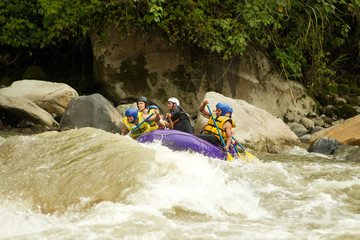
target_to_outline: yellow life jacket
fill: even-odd
[[[146,122],[144,122],[144,123],[130,134],[130,135],[132,138],[136,138],[145,133],[150,132],[150,127],[148,123]],[[124,124],[126,125],[127,129],[129,132],[138,126],[139,125],[137,125],[133,123],[129,123],[127,119],[127,117],[126,116],[123,120]],[[138,112],[138,120],[140,124],[143,120],[143,118],[142,113]]]
[[[149,122],[150,131],[153,131],[158,129],[159,128],[157,124],[158,123],[154,121],[150,121],[152,122]],[[150,109],[149,113],[147,114],[151,115],[149,114],[154,113],[155,116],[155,109]]]
[[[216,123],[218,127],[222,137],[225,142],[226,142],[227,138],[227,135],[225,130],[223,127],[224,123],[228,121],[231,123],[233,128],[237,127],[236,126],[236,125],[232,120],[231,118],[225,116],[221,116],[216,118],[215,119]],[[202,133],[215,135],[221,142],[221,140],[219,134],[215,125],[212,117],[210,117],[210,118]]]

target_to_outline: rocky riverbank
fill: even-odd
[[[100,128],[110,132],[117,133],[121,131],[121,120],[124,116],[124,110],[128,105],[124,106],[120,105],[115,108],[106,98],[99,94],[95,94],[88,96],[79,96],[77,92],[66,84],[32,80],[15,81],[10,87],[0,88],[0,130],[5,131],[29,134],[52,130],[62,131],[75,128],[88,127]],[[232,117],[236,123],[235,135],[244,147],[256,151],[274,153],[280,153],[290,147],[311,145],[309,151],[327,154],[336,154],[341,149],[347,149],[344,154],[350,159],[354,158],[348,156],[359,156],[360,136],[360,115],[345,120],[333,115],[329,117],[324,113],[319,116],[315,113],[302,117],[299,122],[286,123],[281,119],[264,110],[250,104],[242,100],[229,98],[215,92],[207,92],[203,98],[209,100],[211,108],[215,108],[216,102],[226,102],[235,109]],[[206,121],[199,113],[193,122],[195,132],[199,132]],[[355,158],[360,161],[359,157]]]

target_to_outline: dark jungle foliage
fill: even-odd
[[[8,66],[17,61],[22,56],[32,54],[40,49],[51,51],[65,43],[73,48],[84,45],[90,30],[100,31],[107,24],[112,24],[116,30],[120,30],[126,36],[130,28],[134,26],[143,31],[164,31],[172,42],[184,42],[191,43],[204,49],[221,54],[224,59],[240,54],[250,45],[263,48],[277,62],[286,78],[300,81],[316,95],[323,91],[329,92],[338,86],[339,79],[344,78],[344,72],[359,73],[359,59],[360,39],[359,34],[360,4],[359,0],[254,0],[250,1],[228,0],[180,0],[174,1],[160,0],[41,0],[1,0],[0,5],[0,45],[3,49],[0,53],[0,62]]]

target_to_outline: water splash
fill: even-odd
[[[335,162],[325,156],[310,154],[300,149],[288,154],[256,154],[262,162],[254,164],[238,160],[227,162],[205,157],[199,154],[186,152],[173,152],[157,143],[144,145],[125,137],[90,128],[61,132],[50,132],[29,136],[9,136],[0,139],[0,216],[0,238],[13,239],[197,239],[359,239],[360,231],[357,225],[360,219],[358,208],[360,201],[360,167],[357,163]]]

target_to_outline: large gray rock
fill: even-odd
[[[121,117],[119,113],[111,104],[106,98],[99,94],[93,94],[89,96],[82,96],[74,98],[70,101],[64,113],[60,123],[60,128],[62,131],[72,129],[86,127],[92,127],[102,129],[111,132],[120,132],[122,127]]]
[[[311,118],[311,119],[314,123],[315,127],[317,126],[321,127],[324,126],[325,122],[324,121],[321,117],[316,116],[315,118]]]
[[[321,137],[311,144],[308,150],[310,152],[320,153],[322,154],[329,155],[333,154],[335,150],[339,148],[342,144],[336,140],[334,139],[330,139],[325,137]]]
[[[135,103],[127,104],[120,105],[116,107],[116,109],[119,113],[121,117],[122,120],[125,116],[125,113],[128,108],[132,107],[137,108],[137,106],[136,101]]]
[[[312,130],[314,131],[311,131],[311,134],[313,134],[320,131],[324,129],[325,128],[318,126],[314,126],[316,127]]]
[[[197,109],[205,95],[209,91],[215,91],[234,99],[242,99],[249,103],[265,110],[275,116],[285,120],[298,122],[302,116],[306,116],[309,112],[314,112],[316,104],[307,94],[304,88],[297,82],[288,80],[281,76],[279,69],[269,61],[265,54],[250,47],[241,56],[237,56],[230,60],[223,60],[220,56],[203,51],[195,46],[187,47],[171,44],[167,37],[158,32],[144,33],[135,30],[131,32],[124,38],[124,34],[111,30],[111,36],[107,35],[106,41],[101,41],[101,32],[94,32],[90,34],[93,49],[94,61],[94,74],[97,81],[101,82],[110,100],[118,104],[127,100],[135,99],[141,95],[146,96],[164,112],[168,98],[173,96],[179,98],[181,106],[192,116],[197,116]]]
[[[308,143],[310,141],[311,135],[312,134],[306,134],[304,135],[299,138],[301,142],[306,143]]]
[[[78,93],[72,88],[66,84],[35,80],[22,80],[13,82],[9,87],[0,89],[0,94],[16,97],[22,97],[27,99],[31,101],[51,114],[55,114],[60,117],[61,117],[65,110],[70,100],[75,97],[78,97]]]
[[[308,134],[308,130],[301,124],[297,123],[293,123],[289,124],[290,129],[299,137],[301,137],[307,134]]]
[[[315,125],[313,121],[306,117],[302,117],[300,120],[300,121],[306,129],[310,131],[310,132],[314,129]]]
[[[17,127],[17,124],[22,120],[28,121],[36,124],[40,124],[44,126],[49,129],[58,127],[58,124],[49,113],[41,108],[31,101],[21,97],[13,97],[0,94],[0,117],[2,121],[5,125],[12,125],[12,127]]]
[[[242,100],[237,100],[226,97],[218,93],[212,92],[208,92],[203,99],[209,100],[209,105],[212,110],[214,110],[217,103],[222,102],[229,104],[233,109],[233,113],[232,118],[237,125],[234,129],[234,135],[241,143],[245,148],[245,146],[257,151],[276,153],[283,152],[288,147],[299,145],[300,142],[298,138],[283,121],[264,110],[250,104]],[[200,132],[203,126],[207,124],[208,120],[199,113],[198,114],[195,130],[196,134]]]

